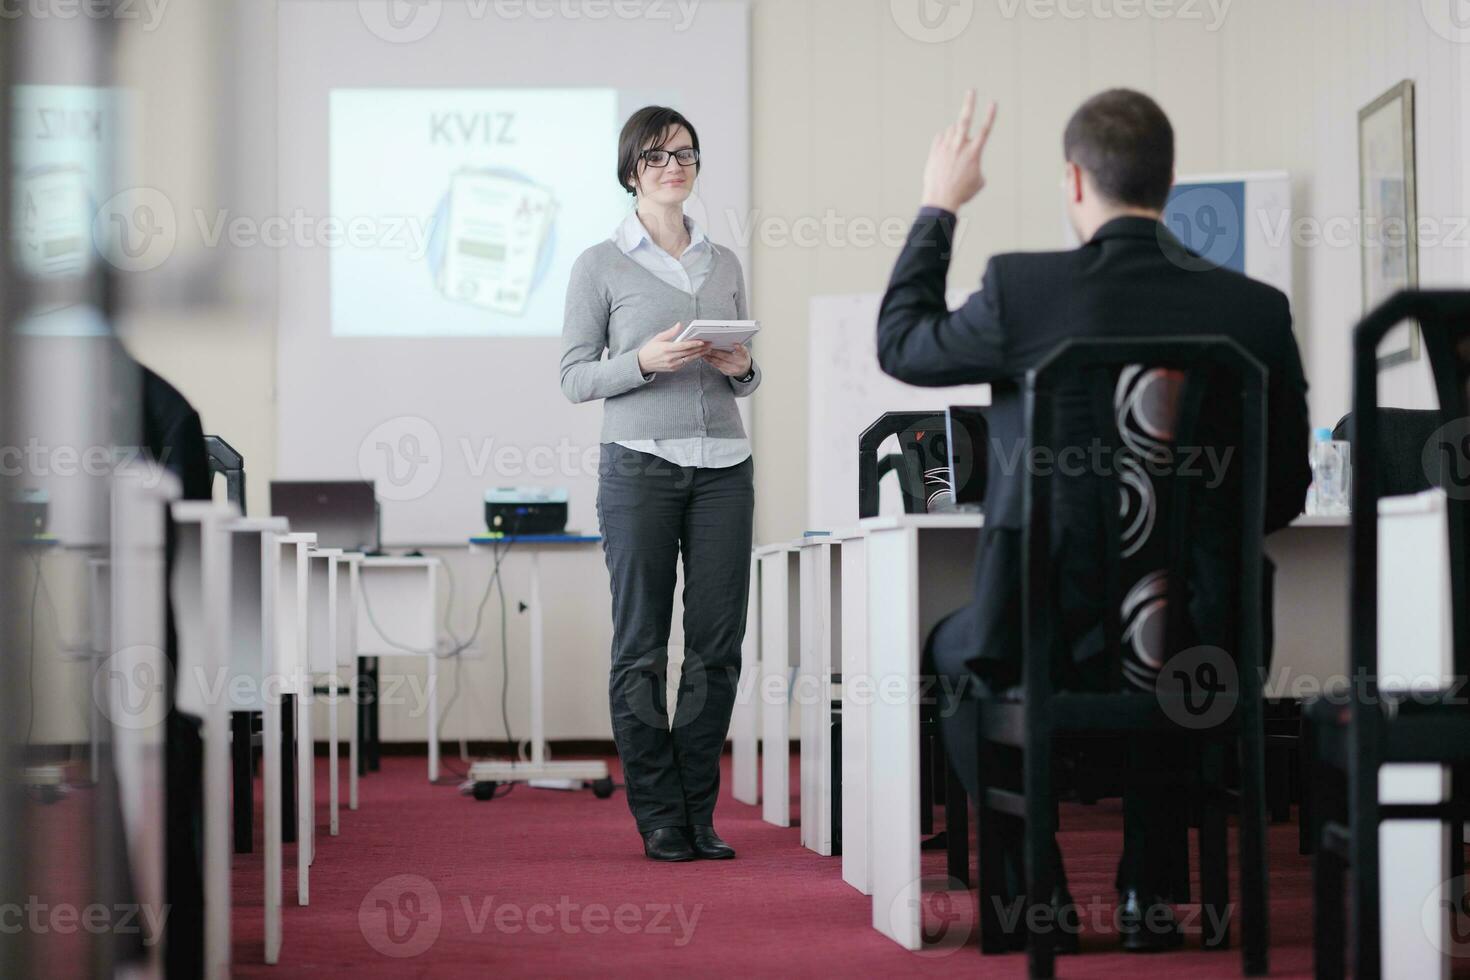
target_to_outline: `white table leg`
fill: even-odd
[[[312,831],[314,822],[313,779],[313,744],[310,735],[310,677],[303,679],[296,700],[297,762],[297,849],[298,905],[309,906],[309,874],[313,845]]]
[[[539,548],[530,550],[530,646],[531,716],[531,761],[534,766],[541,766],[545,760],[544,725],[544,640],[539,568]]]
[[[760,560],[752,555],[745,633],[741,655],[741,669],[731,727],[732,751],[732,794],[736,800],[751,805],[757,805],[760,801],[758,754],[760,707]]]
[[[832,708],[834,688],[832,677],[833,657],[840,653],[840,546],[828,542],[817,549],[818,581],[817,597],[818,605],[816,654],[817,702],[815,714],[816,755],[814,781],[816,812],[815,849],[821,856],[832,856],[834,847]],[[840,673],[840,660],[836,665]]]
[[[866,538],[856,537],[844,540],[841,547],[842,575],[841,589],[843,702],[842,715],[842,783],[843,879],[863,894],[871,894],[872,810],[869,788],[869,711],[874,691],[868,656],[868,604],[865,554]]]
[[[263,789],[264,823],[264,865],[265,962],[272,965],[278,962],[281,943],[282,865],[282,777],[281,738],[282,730],[280,693],[267,692],[263,714]]]
[[[762,748],[762,811],[764,820],[776,826],[790,827],[791,817],[789,771],[791,660],[798,644],[799,600],[795,570],[796,556],[789,550],[763,556],[762,585]]]
[[[358,774],[360,743],[360,719],[362,708],[358,694],[360,690],[360,658],[354,657],[354,663],[358,665],[351,681],[351,695],[352,713],[350,732],[348,805],[350,810],[357,811],[359,802],[358,791]]]
[[[438,656],[431,652],[428,658],[427,674],[428,728],[428,778],[431,783],[439,778],[439,755],[438,732],[439,715],[438,706]]]
[[[328,678],[329,692],[328,712],[329,716],[329,832],[331,836],[339,836],[339,733],[338,729],[339,711],[337,689],[339,681],[334,671]]]
[[[810,850],[817,851],[818,809],[816,778],[818,743],[818,694],[814,687],[818,641],[816,620],[819,615],[817,595],[820,585],[816,568],[818,545],[807,545],[798,550],[798,585],[800,620],[798,627],[797,673],[792,695],[797,707],[799,748],[799,820],[801,845]]]

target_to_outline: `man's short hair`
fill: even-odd
[[[1092,97],[1073,114],[1066,127],[1064,137],[1064,158],[1087,172],[1099,192],[1112,204],[1163,210],[1173,181],[1174,159],[1174,135],[1168,117],[1152,98],[1129,89],[1112,89]]]

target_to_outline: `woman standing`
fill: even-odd
[[[735,857],[713,828],[720,762],[738,681],[747,602],[753,506],[752,454],[734,400],[756,390],[761,374],[744,346],[725,353],[702,343],[674,339],[692,319],[747,319],[743,272],[733,252],[713,243],[682,210],[700,167],[699,140],[693,125],[674,109],[652,106],[636,111],[622,129],[618,151],[618,182],[634,197],[635,208],[607,240],[583,252],[573,267],[567,294],[560,373],[563,392],[573,402],[604,399],[598,509],[611,583],[614,632],[609,690],[613,730],[630,805],[649,858],[664,861]],[[685,654],[674,718],[670,724],[664,689],[677,562],[683,553]]]

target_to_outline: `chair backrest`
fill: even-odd
[[[1024,497],[1023,582],[1025,677],[1029,697],[1045,697],[1056,682],[1104,692],[1152,691],[1168,659],[1192,647],[1221,647],[1237,668],[1242,697],[1260,689],[1264,458],[1264,369],[1241,347],[1224,337],[1141,339],[1081,339],[1065,342],[1027,375],[1025,405],[1030,451]]]
[[[948,467],[941,444],[945,431],[945,417],[931,412],[888,412],[881,416],[862,433],[859,440],[859,518],[877,516],[879,509],[879,480],[888,472],[893,471],[898,479],[905,513],[927,513],[930,489],[928,477],[935,467]],[[879,445],[890,436],[898,436],[900,452],[878,459],[877,452]]]
[[[243,456],[220,437],[213,435],[204,435],[204,441],[211,475],[218,473],[225,475],[227,499],[238,506],[241,515],[245,515],[245,473]]]
[[[1456,677],[1470,676],[1470,608],[1466,598],[1470,583],[1470,540],[1470,360],[1470,291],[1400,291],[1367,315],[1354,331],[1353,415],[1359,419],[1378,415],[1378,347],[1388,332],[1406,321],[1416,321],[1427,353],[1439,403],[1435,428],[1416,448],[1427,478],[1445,490],[1452,617],[1453,670]],[[1403,448],[1387,445],[1382,426],[1356,426],[1352,434],[1353,471],[1352,502],[1351,666],[1358,696],[1351,700],[1354,710],[1376,710],[1378,683],[1378,500],[1386,495],[1381,459]]]
[[[1379,457],[1378,467],[1380,496],[1414,495],[1439,484],[1437,460],[1432,470],[1427,468],[1422,449],[1442,422],[1438,409],[1421,410],[1400,408],[1379,408],[1377,412]],[[1333,439],[1352,442],[1356,417],[1350,412],[1341,418],[1333,430]]]

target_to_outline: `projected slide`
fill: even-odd
[[[349,89],[330,92],[330,209],[344,233],[331,252],[331,334],[342,337],[555,336],[560,333],[565,291],[572,262],[584,249],[608,236],[630,207],[615,181],[616,141],[621,122],[614,89]]]

